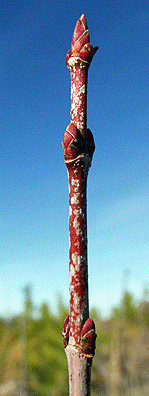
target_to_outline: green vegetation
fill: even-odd
[[[51,312],[48,304],[44,303],[38,309],[34,309],[31,293],[31,287],[27,286],[24,290],[25,299],[24,310],[23,314],[12,318],[11,320],[0,319],[0,394],[11,396],[19,395],[24,396],[68,396],[68,381],[67,362],[63,346],[61,334],[63,327],[63,321],[68,312],[61,299],[59,299],[59,307],[57,317]],[[132,395],[139,395],[146,396],[147,376],[147,350],[146,345],[148,329],[148,303],[145,302],[137,304],[131,294],[126,292],[123,296],[120,306],[114,309],[109,320],[102,320],[95,308],[89,316],[94,318],[96,322],[97,339],[96,348],[96,354],[93,361],[92,374],[92,396],[100,396],[109,395],[113,396]],[[5,392],[5,388],[10,382],[14,384],[13,390],[9,392]]]

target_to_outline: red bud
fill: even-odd
[[[68,61],[71,55],[71,51],[69,50],[66,55],[66,66],[68,63]]]
[[[80,18],[78,20],[75,27],[73,34],[72,41],[72,45],[74,45],[74,44],[85,31],[89,29],[88,28],[85,16],[84,15],[83,13]]]
[[[64,321],[63,330],[63,332],[61,333],[63,337],[63,343],[65,348],[67,347],[69,340],[69,335],[70,325],[69,320],[69,316],[68,314]]]
[[[82,337],[91,330],[93,329],[95,332],[95,325],[93,320],[89,318],[89,320],[88,318],[84,325],[82,331]]]
[[[89,357],[93,357],[93,356],[95,352],[95,342],[97,334],[96,336],[95,332],[95,325],[93,320],[89,319],[85,322],[85,323],[82,330],[81,347],[81,349],[84,354],[85,355]]]
[[[71,160],[77,157],[77,153],[78,151],[77,146],[73,145],[73,142],[77,142],[77,129],[73,123],[70,123],[66,129],[66,130],[63,137],[63,144],[64,154],[65,160]]]
[[[91,43],[88,43],[84,45],[80,51],[80,58],[88,62],[91,62],[93,54],[92,50],[92,46]]]
[[[93,135],[91,131],[89,130],[91,129],[87,129],[87,147],[88,153],[91,159],[92,159],[93,154],[95,149],[95,145]]]
[[[64,323],[63,327],[65,334],[67,332],[67,328],[69,323],[69,315],[67,315],[64,321]]]
[[[72,53],[77,54],[79,54],[82,47],[84,47],[85,44],[89,43],[89,33],[87,30],[86,33],[85,31],[81,37],[80,35],[80,38],[74,43],[75,44],[71,46],[71,49]]]

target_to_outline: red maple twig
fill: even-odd
[[[87,176],[95,146],[93,137],[91,131],[86,128],[86,115],[87,83],[88,69],[94,54],[98,48],[93,48],[90,42],[89,33],[85,16],[82,14],[76,24],[73,34],[71,48],[66,57],[66,63],[71,75],[71,121],[66,130],[63,137],[63,145],[65,162],[68,170],[69,188],[69,235],[70,239],[69,256],[69,272],[70,278],[69,282],[70,300],[70,311],[64,322],[63,336],[65,349],[68,361],[69,377],[69,387],[71,396],[85,396],[90,395],[90,371],[92,359],[94,355],[96,334],[93,320],[89,319],[88,284],[87,244],[87,227],[86,204],[86,196]]]

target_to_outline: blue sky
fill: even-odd
[[[148,22],[147,1],[114,0],[100,1],[53,1],[42,0],[10,1],[1,2],[0,49],[0,222],[0,315],[10,315],[20,312],[23,307],[23,299],[22,288],[27,284],[33,285],[33,299],[36,307],[46,300],[54,311],[57,304],[57,295],[61,294],[67,306],[69,301],[68,282],[68,187],[66,167],[64,163],[61,143],[64,131],[70,120],[70,76],[65,64],[66,53],[70,48],[75,23],[82,13],[86,15],[92,46],[100,46],[89,69],[87,123],[94,135],[96,148],[88,178],[88,249],[90,305],[98,308],[103,316],[107,315],[115,304],[119,303],[124,282],[129,291],[138,299],[143,298],[143,288],[147,286],[149,253],[148,240],[148,168],[147,153],[148,149],[147,130],[148,123],[147,106],[147,28]]]

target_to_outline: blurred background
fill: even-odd
[[[91,315],[96,321],[98,338],[92,373],[92,395],[136,395],[147,396],[147,322],[148,300],[148,259],[149,255],[148,240],[148,139],[147,86],[148,16],[147,1],[108,0],[100,1],[14,0],[0,1],[1,18],[0,29],[0,110],[0,275],[0,395],[44,396],[68,394],[67,364],[60,333],[63,327],[63,318],[68,313],[69,295],[68,251],[69,247],[68,226],[68,184],[61,143],[65,129],[70,121],[70,76],[65,63],[66,54],[70,47],[75,23],[83,12],[86,16],[92,45],[100,47],[89,69],[87,123],[94,135],[96,148],[88,178],[88,247],[90,306]]]
[[[24,301],[24,309],[21,314],[8,319],[1,318],[0,325],[0,395],[17,396],[68,396],[68,376],[67,361],[63,345],[61,333],[64,319],[68,313],[68,309],[59,295],[57,301],[57,315],[53,314],[49,305],[45,302],[40,306],[35,308],[32,294],[32,287],[28,285],[23,289]],[[143,300],[137,303],[132,295],[127,290],[122,294],[120,304],[113,309],[108,319],[103,319],[96,308],[91,310],[90,317],[96,322],[96,330],[97,336],[95,356],[93,360],[91,382],[91,392],[92,396],[147,396],[149,389],[148,367],[149,315],[148,291],[144,290]]]

